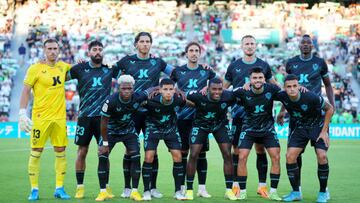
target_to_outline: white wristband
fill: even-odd
[[[103,141],[103,146],[109,146],[109,145],[108,141]]]
[[[26,115],[26,109],[24,108],[19,110],[19,115]]]

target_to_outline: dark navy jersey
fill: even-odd
[[[272,112],[273,106],[273,102],[276,98],[281,89],[275,85],[267,83],[264,86],[264,91],[260,94],[256,94],[251,90],[247,91],[241,88],[237,88],[233,91],[234,95],[239,99],[241,104],[244,108],[246,114],[243,120],[242,128],[242,132],[260,133],[271,132],[275,130],[274,125],[274,120]]]
[[[277,99],[282,102],[289,114],[291,119],[295,122],[294,128],[306,128],[323,127],[323,120],[324,116],[322,114],[322,110],[325,104],[324,98],[312,92],[300,93],[300,97],[298,101],[291,101],[285,91],[283,91],[278,94]]]
[[[227,71],[225,75],[225,79],[232,84],[234,89],[240,87],[241,87],[246,83],[250,82],[249,73],[250,69],[257,66],[262,67],[265,74],[265,76],[266,80],[270,80],[272,77],[271,69],[268,63],[258,58],[257,57],[255,62],[250,64],[250,63],[245,62],[241,57],[233,62],[228,66]]]
[[[175,68],[171,75],[171,79],[175,82],[177,83],[177,87],[184,92],[187,93],[191,91],[199,91],[204,88],[207,84],[208,80],[213,78],[217,75],[216,74],[213,70],[209,69],[209,70],[205,69],[204,67],[200,65],[196,68],[194,69],[190,69],[185,63],[185,65],[178,67]],[[191,107],[186,106],[182,108],[181,108],[179,112],[177,112],[178,116],[178,119],[186,120],[189,119],[193,119],[194,117],[195,109]]]
[[[302,59],[300,56],[296,56],[288,60],[286,64],[286,72],[289,74],[293,74],[297,76],[298,76],[300,84],[305,87],[310,91],[320,96],[321,95],[321,91],[322,79],[326,77],[328,77],[328,68],[326,63],[323,59],[313,55],[312,57],[306,60]]]
[[[232,92],[224,90],[219,101],[215,101],[211,99],[209,93],[207,95],[203,95],[195,90],[191,92],[187,95],[187,99],[195,104],[196,113],[195,114],[195,118],[193,124],[195,126],[208,131],[215,131],[224,124],[228,125],[228,120],[226,115],[228,111],[228,107],[232,106],[236,102],[236,98],[234,97]]]
[[[141,105],[141,103],[147,99],[148,95],[148,91],[143,91],[141,92],[137,92],[133,94],[131,100],[127,102],[123,102],[120,98],[119,93],[115,93],[108,97],[102,108],[101,115],[109,118],[108,129],[108,135],[125,135],[131,133],[136,133],[135,124],[132,118]]]
[[[143,106],[148,110],[145,122],[146,122],[146,128],[148,128],[155,133],[163,133],[172,132],[176,130],[176,113],[181,107],[185,106],[187,100],[183,100],[180,96],[176,95],[174,95],[174,96],[171,103],[169,104],[164,104],[162,101],[162,95],[158,95],[152,99],[147,100],[146,104]]]
[[[89,62],[85,63],[81,63],[74,66],[70,69],[69,73],[70,79],[77,79],[78,82],[77,87],[79,94],[80,98],[79,117],[91,117],[100,116],[101,108],[104,103],[106,99],[110,94],[113,75],[112,69],[111,69],[104,65],[100,68],[92,67]]]
[[[163,72],[170,75],[173,69],[173,67],[169,65],[164,61],[160,58],[152,58],[144,59],[138,58],[136,54],[133,55],[125,56],[113,66],[114,72],[118,78],[122,74],[126,74],[130,75],[135,78],[135,83],[134,88],[135,92],[139,91],[143,91],[151,87],[158,86],[159,84],[159,80],[161,72]]]

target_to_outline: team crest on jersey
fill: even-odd
[[[298,65],[293,65],[292,67],[295,69],[299,68],[298,67]]]
[[[319,66],[318,64],[313,64],[312,68],[313,68],[314,71],[318,70]]]
[[[202,102],[201,103],[202,106],[206,106],[206,103]]]
[[[133,108],[137,109],[139,107],[139,103],[134,103],[133,106]]]
[[[156,107],[155,112],[159,113],[160,111],[161,110],[157,108]]]
[[[227,105],[226,103],[222,103],[221,106],[222,109],[225,109]]]
[[[85,69],[85,72],[88,73],[89,73],[90,70],[89,69]]]
[[[175,113],[176,112],[180,110],[178,109],[181,107],[177,106],[174,108]]]
[[[240,73],[241,71],[241,69],[235,69],[237,73]]]
[[[246,96],[247,101],[248,100],[251,100],[251,97]]]
[[[181,73],[180,71],[181,75],[185,75],[186,71],[181,71]]]
[[[307,111],[308,107],[306,104],[302,104],[304,105],[301,105],[301,109],[304,111]]]
[[[205,76],[206,72],[205,70],[201,70],[200,73],[201,76]]]
[[[150,62],[153,67],[156,63],[156,60],[152,59],[151,58]]]
[[[265,96],[269,101],[271,98],[272,94],[269,92],[265,94]]]
[[[134,60],[130,60],[131,65],[132,64],[135,64],[135,61]]]
[[[104,67],[102,69],[104,73],[108,73],[108,69]]]

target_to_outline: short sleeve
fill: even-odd
[[[126,64],[126,60],[127,56],[124,57],[114,64],[112,68],[113,73],[112,77],[116,79],[119,78],[122,73],[125,72]]]
[[[179,67],[176,67],[172,72],[170,76],[170,79],[174,81],[174,82],[178,82],[178,77],[177,70],[175,70]]]
[[[149,93],[148,94],[147,90],[143,91],[137,92],[135,94],[135,98],[137,102],[141,103],[146,100],[147,100]]]
[[[199,99],[199,95],[198,97],[199,93],[196,91],[191,91],[187,93],[187,99],[191,101],[192,102],[196,103]]]
[[[36,66],[38,65],[33,65],[29,67],[25,76],[24,81],[23,83],[29,86],[33,87],[36,82],[38,78],[38,68]]]
[[[234,65],[233,64],[232,62],[228,67],[226,72],[225,75],[225,80],[226,80],[231,83],[233,82],[232,71]]]
[[[70,78],[71,79],[78,79],[78,75],[80,75],[78,73],[79,67],[80,66],[77,65],[73,66],[70,70],[68,76],[69,74]]]
[[[212,70],[209,70],[209,79],[212,79],[216,77],[216,72],[215,74],[214,70],[210,69]]]
[[[234,97],[236,97],[236,98],[241,100],[241,96],[242,97],[244,93],[244,89],[241,87],[239,87],[232,90],[232,92]]]
[[[271,84],[273,97],[274,100],[280,100],[278,98],[281,91],[281,88],[280,88],[276,85]]]
[[[101,111],[101,115],[107,117],[111,117],[111,113],[113,108],[113,106],[110,101],[110,97],[108,97],[102,107]]]
[[[268,63],[265,63],[266,70],[265,71],[265,77],[267,81],[271,79],[272,77],[271,67],[270,67]]]
[[[165,73],[166,75],[170,76],[174,69],[174,66],[171,65],[166,63],[164,60],[160,59],[160,65],[161,71]]]
[[[321,65],[321,69],[320,73],[322,78],[324,78],[329,77],[328,68],[328,67],[325,61],[323,59]]]
[[[285,65],[286,72],[287,74],[291,74],[290,65],[290,64],[288,60]]]

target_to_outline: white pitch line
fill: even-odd
[[[7,152],[16,152],[29,151],[32,149],[30,148],[24,148],[20,149],[12,149],[4,150],[0,150],[0,153]],[[54,147],[44,147],[44,150],[51,149]]]

